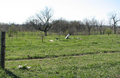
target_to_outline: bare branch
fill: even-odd
[[[42,18],[37,14],[36,15],[43,24],[44,24],[44,22]]]
[[[114,33],[115,35],[116,33],[116,31],[117,27],[116,26],[118,21],[119,23],[120,19],[119,21],[116,16],[118,15],[115,13],[114,13],[112,14],[110,19],[113,20]]]
[[[53,26],[51,25],[50,24],[50,19],[52,18],[52,14],[51,10],[52,12],[51,8],[46,7],[45,9],[40,12],[41,13],[36,14],[37,23],[36,24],[34,20],[33,22],[34,24],[32,25],[36,26],[34,27],[41,31],[44,31],[45,33],[45,35],[47,35],[47,31]]]

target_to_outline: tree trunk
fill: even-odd
[[[116,25],[114,25],[114,34],[116,34]]]
[[[102,35],[102,26],[100,26],[99,31],[100,31],[100,35]]]
[[[47,31],[44,31],[45,35],[46,37],[47,35]]]
[[[100,35],[102,35],[102,30],[100,28]]]
[[[90,35],[90,27],[88,30],[88,35]]]
[[[105,33],[105,28],[103,31],[103,36]]]

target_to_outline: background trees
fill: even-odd
[[[104,20],[99,20],[99,21],[93,17],[91,18],[86,18],[82,21],[77,21],[75,20],[69,21],[62,18],[60,19],[56,19],[52,20],[53,14],[53,10],[51,8],[47,7],[46,7],[41,11],[39,11],[41,12],[34,15],[36,16],[32,16],[32,17],[28,19],[26,23],[20,25],[18,24],[13,23],[9,24],[0,23],[0,28],[1,32],[3,30],[8,32],[11,32],[11,30],[24,31],[43,31],[45,36],[47,36],[47,32],[49,31],[50,33],[48,34],[55,33],[59,35],[64,35],[68,34],[73,35],[84,35],[88,34],[89,35],[106,34],[104,33],[108,31],[109,28],[111,30],[110,33],[113,33],[114,30],[114,33],[115,35],[117,30],[120,30],[120,27],[118,26],[117,25],[120,20],[120,17],[119,20],[116,13],[113,13],[110,15],[109,22],[105,23],[107,22]],[[12,36],[11,33],[9,33],[10,35],[8,36]],[[118,31],[117,33],[120,34],[120,32]],[[14,27],[11,26],[14,25]],[[113,26],[113,29],[112,28]]]
[[[93,26],[92,25],[92,20],[86,18],[85,20],[84,18],[84,24],[87,28],[88,31],[88,35],[92,34],[90,33]]]
[[[65,34],[69,34],[68,33],[72,35],[76,34],[77,32],[81,32],[85,30],[84,24],[80,21],[68,21],[64,19],[60,19],[58,20],[54,20],[53,23],[54,24],[51,29],[52,30],[56,33],[63,34],[61,33]]]
[[[52,28],[53,31],[60,34],[61,32],[65,34],[68,29],[69,23],[68,21],[63,19],[61,19],[53,21],[53,25],[54,24]]]

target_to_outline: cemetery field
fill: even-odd
[[[11,60],[24,59],[28,59],[28,55],[33,58],[49,58],[53,57],[70,56],[76,55],[93,54],[101,53],[114,52],[120,52],[120,35],[97,35],[83,36],[79,35],[75,36],[70,36],[71,39],[65,39],[65,36],[59,36],[55,35],[45,36],[42,43],[41,34],[40,36],[39,32],[25,32],[24,35],[22,33],[24,32],[21,32],[17,34],[17,36],[12,37],[8,37],[6,33],[6,60]],[[52,40],[53,40],[53,42],[49,41]],[[58,40],[55,39],[58,38]]]
[[[120,35],[94,35],[86,36],[78,35],[74,36],[70,35],[69,39],[65,39],[65,36],[59,36],[54,34],[52,35],[45,36],[42,42],[41,35],[37,32],[19,32],[18,34],[13,37],[8,37],[6,33],[6,47],[5,60],[6,58],[5,66],[5,70],[0,69],[0,78],[9,77],[31,78],[39,78],[37,77],[46,78],[84,78],[88,77],[95,78],[119,78],[120,76]],[[19,70],[18,65],[24,65],[26,64],[32,67],[29,69],[20,69]],[[58,40],[55,39],[58,38]]]

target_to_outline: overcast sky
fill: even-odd
[[[108,20],[108,16],[110,12],[116,12],[120,17],[120,0],[0,0],[0,22],[9,23],[13,23],[21,24],[25,22],[30,16],[34,15],[39,12],[47,6],[52,8],[54,10],[54,14],[53,19],[56,19],[63,18],[67,20],[82,20],[87,17],[88,18],[94,17],[99,20],[101,20],[103,19],[107,21]]]

